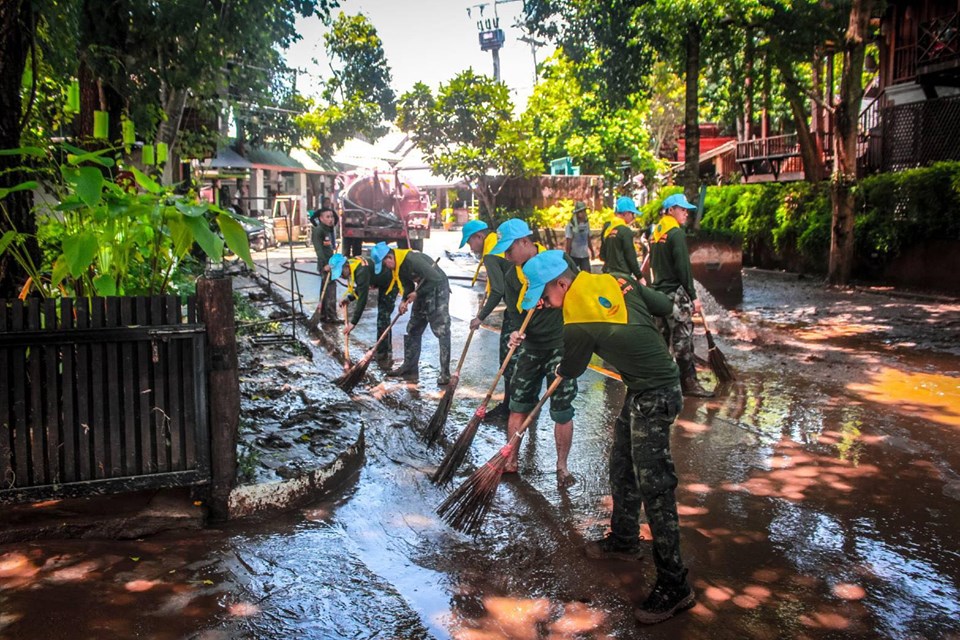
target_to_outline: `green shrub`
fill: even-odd
[[[549,207],[543,208],[535,207],[524,216],[532,227],[558,229],[565,228],[572,218],[575,201],[570,199],[564,199]],[[613,210],[608,207],[595,210],[588,208],[588,221],[592,229],[600,229],[602,225],[613,217]]]

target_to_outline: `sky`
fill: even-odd
[[[344,12],[350,15],[364,13],[378,31],[393,78],[393,87],[399,97],[417,82],[421,81],[434,88],[471,66],[477,73],[493,76],[492,54],[480,50],[477,23],[480,11],[476,4],[485,3],[482,19],[493,18],[494,0],[341,0],[341,6],[334,13]],[[511,97],[517,110],[522,110],[534,86],[534,60],[529,44],[516,40],[525,34],[513,25],[522,11],[522,2],[501,0],[496,6],[500,27],[505,33],[506,41],[500,52],[501,78],[511,90]],[[298,89],[308,95],[317,95],[320,81],[331,76],[323,45],[323,35],[327,29],[316,16],[298,20],[298,30],[303,38],[286,51],[287,64],[307,72],[298,78]],[[537,49],[536,60],[541,63],[552,50],[552,46]]]

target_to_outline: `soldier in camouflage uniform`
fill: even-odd
[[[335,254],[328,263],[334,278],[341,278],[346,281],[347,293],[339,305],[345,306],[350,302],[356,302],[352,316],[344,328],[344,334],[348,335],[360,320],[366,307],[370,288],[374,286],[378,290],[377,307],[377,336],[382,335],[389,327],[399,290],[387,291],[391,283],[392,272],[383,269],[380,274],[374,274],[372,260],[363,257],[347,260],[342,254]],[[385,339],[378,344],[376,354],[377,361],[383,367],[392,366],[392,345],[391,336],[389,332]]]
[[[487,274],[486,293],[483,304],[476,316],[470,323],[471,330],[476,330],[505,297],[505,281],[509,274],[516,267],[501,254],[495,254],[491,251],[497,242],[497,235],[484,221],[472,220],[465,224],[462,230],[462,238],[460,248],[468,244],[471,251],[480,257]],[[515,305],[506,304],[501,322],[499,348],[499,361],[501,366],[509,350],[509,336],[521,326],[521,318]],[[504,401],[485,413],[486,419],[499,419],[509,416],[509,401],[511,394],[511,380],[515,367],[516,359],[512,357],[503,373],[504,387]]]
[[[522,336],[517,330],[511,332],[509,346],[519,346],[514,355],[515,367],[510,379],[511,389],[507,430],[509,437],[516,432],[537,403],[543,383],[551,384],[555,377],[556,366],[563,355],[563,317],[559,309],[537,309]],[[505,282],[505,298],[507,306],[520,310],[520,304],[528,285],[521,266],[545,248],[533,242],[531,230],[525,221],[513,218],[501,224],[497,230],[498,242],[490,252],[501,253],[515,266],[507,271]],[[569,379],[560,384],[550,399],[550,415],[555,423],[554,434],[557,451],[557,480],[560,487],[573,484],[574,478],[568,469],[567,460],[572,444],[574,408],[572,404],[577,392],[576,380]],[[507,472],[517,471],[517,450],[507,465]],[[576,271],[575,264],[570,257],[561,252],[568,266]]]
[[[562,378],[577,378],[585,371],[594,353],[615,367],[629,390],[616,423],[610,463],[610,477],[613,500],[610,535],[588,546],[588,555],[618,554],[636,557],[638,551],[639,517],[642,504],[653,538],[653,558],[657,573],[656,584],[646,600],[634,613],[641,623],[657,623],[693,606],[695,600],[680,552],[679,522],[675,494],[678,481],[670,451],[670,430],[683,405],[679,381],[679,371],[656,328],[640,284],[608,274],[573,273],[559,251],[547,251],[529,260],[523,269],[530,283],[522,307],[531,308],[540,303],[548,309],[562,309],[564,321],[564,355],[556,371]]]
[[[311,239],[317,258],[317,267],[323,282],[326,278],[327,263],[334,254],[336,243],[334,227],[334,212],[328,206],[312,213],[310,219],[314,226],[311,232]],[[321,291],[321,299],[318,303],[321,313],[321,321],[326,324],[342,324],[336,313],[336,288],[332,282],[337,277],[334,273],[325,289]]]
[[[404,360],[402,365],[388,372],[388,376],[418,378],[422,336],[428,324],[439,342],[440,374],[437,379],[437,384],[442,386],[450,382],[451,339],[449,305],[450,288],[447,276],[429,256],[415,250],[393,249],[380,242],[371,251],[375,274],[379,275],[383,271],[391,271],[392,279],[386,294],[398,290],[403,297],[399,309],[401,315],[411,306],[411,314],[404,339]]]
[[[704,389],[697,379],[693,343],[693,312],[701,313],[701,304],[697,297],[693,282],[692,269],[683,228],[690,210],[697,209],[681,194],[675,194],[665,199],[663,205],[663,216],[653,231],[651,249],[651,266],[654,278],[652,287],[672,297],[675,305],[675,312],[661,323],[663,335],[673,352],[680,370],[682,390],[684,395],[696,397],[712,397],[713,393]]]

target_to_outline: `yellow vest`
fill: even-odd
[[[350,295],[355,295],[355,272],[359,266],[368,264],[367,260],[363,258],[357,258],[349,261],[349,277],[347,285],[347,293]]]
[[[669,215],[663,215],[659,223],[654,228],[652,237],[653,243],[665,242],[666,236],[669,231],[680,226],[677,220],[673,217]]]
[[[403,262],[411,250],[407,249],[392,249],[395,256],[395,268],[393,271],[393,278],[385,293],[389,294],[394,288],[396,286],[401,297],[404,296],[404,292],[402,284],[399,277],[400,268]]]
[[[609,225],[603,230],[602,235],[602,241],[604,241],[617,227],[622,226],[627,226],[626,222],[622,218],[615,216],[611,221]]]
[[[594,274],[581,272],[574,280],[566,294],[563,305],[564,324],[595,323],[599,322],[617,324],[628,324],[628,312],[623,292],[616,278],[609,274]]]
[[[485,237],[481,255],[481,262],[486,255],[491,255],[491,251],[498,241],[498,237],[495,232],[491,232]],[[489,273],[487,276],[485,292],[488,297],[490,293],[490,282]],[[503,258],[504,254],[503,252],[496,254],[492,254],[492,255]]]
[[[523,300],[528,287],[528,281],[522,269],[522,265],[518,265],[515,267],[521,287],[517,303],[517,310],[522,313],[523,312],[522,305]],[[538,254],[547,249],[539,243],[535,243]]]

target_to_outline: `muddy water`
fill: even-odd
[[[958,535],[960,393],[956,358],[932,369],[905,367],[896,357],[807,360],[789,346],[720,343],[741,379],[715,401],[687,401],[673,437],[684,552],[699,602],[690,612],[652,629],[635,627],[630,611],[654,581],[650,559],[635,563],[586,560],[581,551],[584,539],[602,533],[609,515],[606,460],[612,424],[625,391],[598,360],[580,381],[571,469],[579,481],[567,490],[556,488],[552,426],[545,415],[523,443],[520,476],[504,480],[483,532],[474,539],[450,531],[432,513],[445,494],[426,479],[443,454],[425,446],[417,435],[440,395],[434,384],[437,343],[427,333],[418,388],[380,380],[358,396],[367,429],[367,456],[360,474],[338,499],[267,521],[239,524],[188,538],[158,538],[143,542],[35,544],[0,549],[0,637],[407,638],[604,638],[953,637],[960,632],[960,541]],[[470,416],[496,366],[497,333],[485,328],[476,335],[445,435],[451,439]],[[503,444],[503,427],[483,424],[459,481]],[[455,284],[450,311],[460,321],[473,316],[478,294]],[[356,345],[372,342],[372,308],[354,336]],[[466,323],[454,321],[454,349],[463,344]]]

